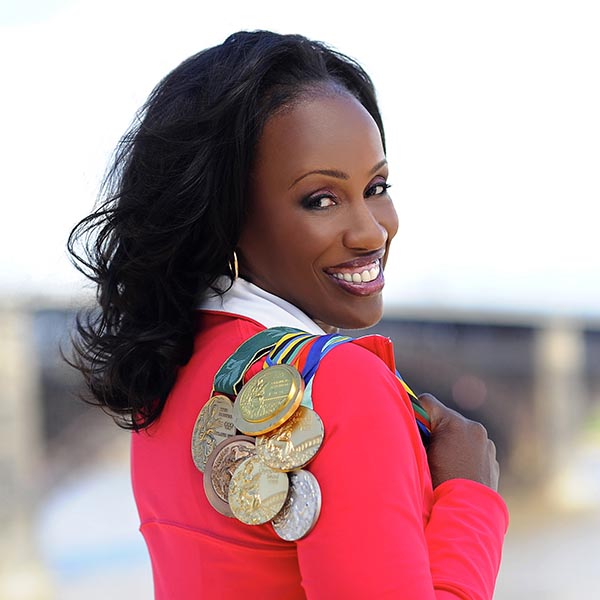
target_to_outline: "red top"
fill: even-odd
[[[410,402],[400,382],[376,354],[356,344],[342,344],[323,358],[313,382],[312,401],[325,426],[325,442],[314,460],[307,467],[316,477],[322,490],[322,511],[314,530],[297,543],[280,540],[270,525],[250,526],[222,515],[212,508],[205,497],[202,476],[191,459],[191,435],[197,415],[209,397],[215,372],[242,342],[264,328],[250,319],[224,314],[201,313],[201,325],[192,359],[180,372],[159,421],[146,430],[132,436],[132,479],[144,537],[151,555],[156,600],[257,599],[261,600],[402,598],[408,600],[471,598],[492,599],[508,517],[504,502],[496,492],[477,482],[459,479],[447,481],[433,490],[428,466]]]

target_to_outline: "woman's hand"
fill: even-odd
[[[489,439],[485,427],[479,423],[468,419],[445,406],[430,394],[421,394],[418,399],[430,417],[431,425],[431,439],[427,452],[432,481],[434,488],[448,479],[461,478],[477,481],[497,491],[499,478],[499,465],[496,459],[496,449],[494,443]]]

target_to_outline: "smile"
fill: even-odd
[[[384,286],[384,281],[383,270],[381,264],[381,256],[375,258],[372,256],[368,258],[359,259],[346,264],[330,268],[325,271],[331,280],[345,291],[357,296],[369,296],[381,292]]]
[[[379,260],[377,260],[364,267],[354,270],[346,270],[330,273],[332,276],[350,283],[358,284],[371,282],[377,278],[381,270]]]

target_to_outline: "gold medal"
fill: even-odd
[[[278,428],[256,438],[256,454],[266,464],[275,470],[284,471],[292,471],[303,467],[313,459],[322,445],[324,437],[324,427],[322,421],[316,412],[304,406],[299,406],[294,414]]]
[[[256,450],[254,438],[237,435],[229,438],[218,444],[207,460],[204,475],[204,487],[207,498],[212,506],[220,513],[229,517],[234,517],[228,501],[229,484],[232,476],[239,464],[248,458],[255,455]]]
[[[290,489],[285,503],[282,509],[272,520],[273,527],[278,536],[285,540],[292,541],[300,539],[308,534],[317,522],[321,508],[321,492],[317,480],[309,471],[299,470],[289,474],[290,482]]]
[[[251,457],[240,463],[233,474],[229,486],[228,498],[230,507],[235,517],[246,524],[256,525],[268,522],[280,511],[286,500],[289,487],[289,479],[286,473],[276,471],[267,466],[257,457]]]
[[[217,445],[222,441],[236,434],[233,418],[233,404],[230,399],[222,395],[216,395],[209,400],[200,411],[193,430],[192,439],[192,456],[194,463],[199,470],[204,472],[208,457]]]
[[[290,365],[280,364],[265,369],[253,376],[242,388],[234,403],[233,410],[233,418],[236,428],[243,433],[254,436],[263,434],[276,428],[287,420],[295,411],[301,402],[304,388],[304,383],[299,371]]]

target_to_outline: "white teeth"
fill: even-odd
[[[344,281],[354,283],[366,283],[375,280],[378,276],[380,272],[380,265],[378,260],[370,269],[365,269],[361,272],[349,273],[333,273],[332,275],[337,278]]]

